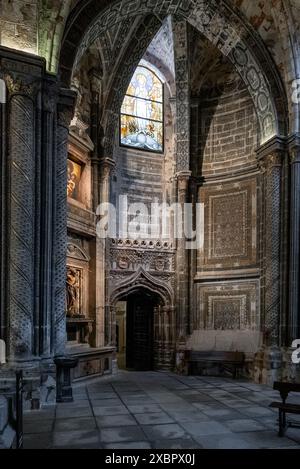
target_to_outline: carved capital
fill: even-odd
[[[181,192],[186,192],[188,187],[189,181],[191,176],[191,172],[189,171],[185,171],[187,172],[178,172],[176,176],[178,184],[178,191]]]
[[[69,127],[74,114],[75,105],[76,99],[76,93],[70,90],[64,89],[65,90],[60,90],[58,103],[57,108],[58,121],[58,125],[64,127],[69,130]]]
[[[281,167],[282,165],[283,160],[284,156],[284,152],[279,150],[275,151],[274,151],[267,155],[265,155],[261,158],[259,160],[259,164],[261,169],[264,171],[270,170],[276,167]]]
[[[25,76],[20,74],[14,73],[8,73],[4,72],[3,76],[9,95],[18,94],[24,95],[32,99],[35,99],[38,93],[41,89],[41,80],[39,79],[30,80]]]
[[[108,180],[112,172],[115,168],[115,161],[109,158],[106,158],[100,161],[101,180],[102,181]]]
[[[290,150],[289,156],[290,162],[291,165],[295,164],[299,164],[300,162],[300,148],[292,148],[294,149]]]

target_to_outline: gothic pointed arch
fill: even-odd
[[[133,275],[127,278],[123,281],[116,285],[110,296],[111,304],[115,304],[118,300],[131,293],[137,290],[141,289],[145,289],[159,296],[164,304],[164,305],[173,306],[174,294],[169,286],[160,280],[154,277],[149,273],[144,270],[141,266]]]

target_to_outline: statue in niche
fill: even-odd
[[[67,317],[72,318],[82,316],[80,310],[80,293],[81,284],[80,280],[81,280],[80,270],[75,269],[70,267],[67,268],[66,291],[66,301]]]

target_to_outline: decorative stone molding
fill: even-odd
[[[172,242],[157,240],[145,240],[137,239],[133,240],[129,239],[112,239],[111,242],[112,247],[124,248],[140,249],[163,250],[171,250],[171,252],[174,248]]]

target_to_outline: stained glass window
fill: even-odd
[[[155,152],[163,152],[163,85],[159,78],[151,71],[147,68],[143,66],[138,66],[134,74],[124,99],[121,110],[120,129],[120,140],[122,145]]]

